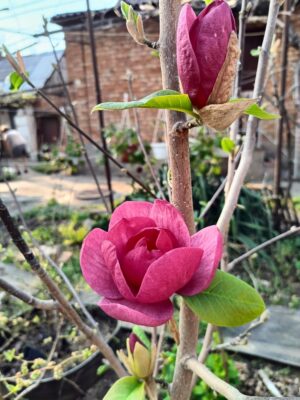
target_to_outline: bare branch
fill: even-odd
[[[163,192],[162,188],[156,175],[152,165],[148,154],[145,148],[141,134],[140,123],[139,115],[138,110],[134,107],[133,112],[135,120],[136,130],[138,141],[139,143],[145,159],[145,161],[149,169],[154,182],[157,188],[161,198],[165,200],[165,196]],[[136,100],[135,96],[134,95],[132,81],[133,80],[131,71],[127,74],[128,82],[128,87],[129,93],[131,100]]]
[[[138,178],[129,171],[116,159],[112,156],[110,152],[106,150],[102,147],[93,139],[77,125],[62,111],[56,105],[44,92],[36,87],[31,81],[28,76],[19,71],[18,67],[11,61],[11,64],[20,75],[26,83],[50,105],[55,111],[69,123],[69,125],[77,131],[112,162],[123,172],[132,179],[142,188],[154,198],[157,196]],[[9,56],[6,52],[6,57],[10,57]]]
[[[28,225],[24,217],[20,203],[16,195],[9,182],[4,178],[5,182],[12,196],[19,213],[19,216],[21,220],[23,225],[27,232],[33,244],[38,250],[44,259],[48,261],[51,266],[53,267],[56,272],[63,280],[76,301],[87,318],[87,319],[95,329],[98,325],[81,300],[78,294],[70,281],[63,271],[54,261],[42,248],[39,242],[34,238]]]
[[[97,346],[100,351],[109,362],[111,366],[117,374],[117,375],[122,376],[126,375],[126,372],[108,344],[105,341],[101,333],[100,332],[96,332],[83,322],[80,316],[70,304],[54,281],[42,267],[37,259],[34,255],[21,235],[12,218],[8,210],[0,197],[0,217],[12,239],[14,243],[30,266],[33,272],[38,276],[48,289],[53,298],[59,303],[60,310],[68,320],[74,323],[77,327],[91,342]]]
[[[78,116],[77,115],[67,86],[62,72],[60,60],[59,59],[54,45],[50,34],[47,27],[47,21],[48,20],[44,19],[44,34],[48,39],[51,45],[52,49],[56,62],[56,69],[59,75],[62,85],[65,97],[67,101],[72,113],[73,119],[77,126],[79,126]],[[84,155],[92,176],[95,182],[98,192],[107,212],[110,213],[110,211],[106,200],[101,188],[95,171],[91,161],[84,141],[81,133],[78,131],[80,141],[83,148]]]
[[[248,121],[243,152],[241,157],[241,161],[234,177],[229,191],[228,196],[218,222],[219,229],[225,233],[237,204],[238,198],[247,173],[251,165],[255,144],[257,123],[257,119],[251,116]],[[270,2],[268,20],[259,60],[253,96],[253,98],[261,98],[266,75],[270,50],[276,26],[276,20],[280,5],[280,0],[271,0]]]
[[[0,278],[0,288],[4,291],[17,298],[27,304],[35,308],[45,310],[58,310],[59,306],[58,303],[52,300],[41,300],[23,291],[15,286],[12,285],[4,279]]]
[[[295,234],[299,234],[300,232],[300,227],[292,227],[291,229],[259,245],[245,253],[228,264],[228,271],[232,270],[235,266],[252,255],[269,246],[275,243],[280,240],[287,238]]]
[[[186,359],[182,361],[185,367],[192,371],[204,381],[209,387],[229,400],[274,400],[280,397],[270,397],[248,396],[243,394],[240,391],[218,377],[209,370],[205,365],[201,363],[195,358],[191,357]],[[291,400],[295,400],[300,398],[298,397],[281,397],[282,399]]]

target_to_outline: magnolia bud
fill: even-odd
[[[130,373],[138,378],[143,379],[150,377],[152,375],[154,368],[156,356],[156,348],[154,345],[151,350],[147,349],[143,343],[139,339],[136,335],[132,333],[126,341],[127,349],[127,357],[123,350],[117,352],[118,356],[125,366]]]
[[[179,18],[177,34],[177,62],[179,75],[184,92],[188,94],[194,107],[200,109],[210,104],[218,104],[227,102],[230,96],[236,72],[239,53],[237,42],[235,21],[230,6],[223,0],[215,0],[200,13],[197,18],[190,4],[185,4],[182,9]]]
[[[137,13],[133,10],[132,6],[130,6],[128,10],[128,14],[126,23],[127,29],[130,34],[135,41],[139,44],[143,45],[144,43],[145,38],[143,25],[143,21],[141,15]]]

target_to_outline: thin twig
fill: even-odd
[[[145,161],[150,171],[152,177],[157,188],[161,198],[165,200],[165,196],[163,192],[162,188],[153,168],[151,161],[144,145],[143,140],[141,134],[140,122],[138,110],[135,108],[133,108],[133,112],[135,120],[137,138],[143,154],[145,159]],[[127,74],[129,97],[130,95],[131,100],[135,100],[136,99],[134,94],[132,80],[133,80],[131,71]]]
[[[248,328],[247,328],[237,336],[229,341],[224,343],[222,343],[212,348],[211,347],[211,351],[218,351],[227,349],[228,347],[241,345],[240,344],[244,341],[243,340],[247,339],[253,330],[254,330],[263,324],[268,320],[269,316],[269,312],[266,310],[259,319],[251,323]]]
[[[159,338],[157,345],[157,353],[156,358],[155,365],[153,373],[153,377],[155,378],[157,376],[159,367],[159,358],[162,347],[163,342],[165,333],[166,325],[167,324],[164,324],[160,331]]]
[[[192,371],[197,375],[212,389],[218,393],[223,396],[228,400],[269,400],[278,399],[278,397],[270,397],[248,396],[243,394],[237,389],[232,386],[218,377],[208,369],[205,365],[201,363],[194,357],[190,357],[182,361],[185,367]],[[300,398],[298,397],[282,397],[283,399],[290,400],[295,400]]]
[[[270,393],[271,394],[276,397],[280,398],[284,397],[275,385],[270,379],[264,370],[260,369],[258,372],[258,374],[264,384]]]
[[[48,261],[49,263],[54,269],[58,275],[62,278],[73,297],[90,323],[92,327],[97,328],[98,324],[97,323],[87,309],[80,298],[80,297],[70,281],[63,271],[54,261],[42,248],[40,244],[34,237],[24,217],[20,203],[16,195],[9,182],[4,178],[6,184],[10,192],[16,206],[18,210],[19,216],[25,229],[27,232],[33,244],[38,250],[44,259]]]
[[[122,376],[126,375],[126,372],[108,344],[106,342],[100,332],[96,332],[87,325],[84,322],[69,302],[56,284],[48,274],[41,266],[38,260],[34,255],[21,235],[2,199],[0,197],[0,217],[3,223],[11,237],[14,243],[30,266],[33,272],[38,276],[48,289],[51,295],[60,305],[60,310],[68,320],[74,323],[77,327],[87,338],[92,343],[96,345],[97,347],[108,361],[118,376]]]
[[[74,122],[79,126],[78,117],[71,98],[70,93],[68,89],[62,72],[60,60],[59,59],[54,45],[50,34],[47,27],[47,21],[44,17],[44,34],[48,39],[51,45],[52,49],[56,62],[56,69],[59,75],[62,84],[63,90],[69,106],[71,110]],[[106,200],[101,188],[95,171],[89,156],[86,145],[80,132],[78,132],[80,141],[83,149],[84,155],[92,176],[95,182],[98,192],[107,212],[110,213],[110,211]]]
[[[116,159],[106,150],[102,147],[93,139],[85,132],[78,126],[58,107],[56,105],[43,91],[37,88],[25,74],[20,71],[19,67],[14,59],[6,53],[7,58],[13,67],[20,75],[27,84],[38,94],[62,117],[69,123],[69,125],[77,131],[84,137],[95,147],[119,168],[123,172],[139,185],[142,188],[154,198],[157,196],[138,178],[129,171]]]
[[[257,119],[251,116],[248,121],[244,145],[240,163],[236,171],[223,208],[217,224],[221,232],[224,233],[228,232],[228,227],[231,219],[236,207],[240,193],[242,187],[247,173],[251,165],[256,139]],[[270,50],[273,39],[275,33],[277,16],[280,8],[280,0],[270,0],[268,19],[261,51],[259,59],[254,89],[253,98],[261,98],[265,81],[267,69]],[[205,357],[206,349],[202,348],[200,354],[200,358],[203,363],[207,357]],[[211,343],[212,338],[211,334],[209,340]]]
[[[225,178],[219,186],[216,191],[212,197],[208,202],[205,207],[202,211],[199,217],[201,219],[203,219],[206,215],[219,196],[222,192],[225,186],[227,179],[227,177],[225,177]]]
[[[252,255],[269,246],[275,243],[280,240],[287,238],[295,234],[296,234],[300,233],[300,227],[292,227],[291,229],[286,232],[282,233],[271,239],[259,245],[243,254],[228,264],[228,271],[232,270],[235,266]]]
[[[195,233],[195,228],[192,196],[191,175],[189,151],[189,137],[187,129],[179,131],[179,130],[172,128],[180,122],[185,122],[185,117],[182,113],[166,110],[166,123],[168,135],[168,149],[170,168],[172,183],[172,203],[181,213],[188,228],[191,235]],[[198,339],[199,321],[197,317],[189,308],[183,300],[180,309],[179,325],[180,339],[180,344],[177,351],[175,368],[172,386],[171,395],[171,400],[185,400],[190,397],[191,389],[192,373],[184,368],[181,363],[181,359],[187,355],[194,355],[196,351],[196,347]],[[166,89],[179,90],[179,85],[176,61],[176,43],[175,41],[178,17],[181,4],[181,0],[161,0],[159,13],[160,17],[160,57],[163,88]]]
[[[27,304],[35,308],[45,310],[57,310],[59,307],[58,303],[52,300],[41,300],[23,291],[15,286],[12,285],[4,279],[0,278],[0,288],[4,291],[17,298]]]
[[[36,388],[38,387],[44,377],[46,373],[46,366],[45,368],[40,376],[35,383],[28,387],[20,393],[19,393],[15,399],[15,400],[19,400],[21,399]],[[62,324],[62,319],[60,319],[60,321],[57,327],[57,329],[55,339],[52,345],[48,356],[46,362],[47,362],[47,366],[51,361],[54,355],[59,340]]]

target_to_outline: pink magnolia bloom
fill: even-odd
[[[177,59],[178,71],[184,92],[188,94],[194,107],[200,109],[207,105],[217,79],[218,75],[221,70],[225,60],[231,33],[236,31],[236,24],[231,10],[228,4],[223,0],[215,0],[200,13],[197,17],[192,8],[189,4],[185,4],[182,8],[179,18],[177,33]]]
[[[110,222],[108,232],[98,228],[94,229],[88,234],[83,243],[80,262],[84,277],[93,290],[104,297],[99,303],[100,308],[113,318],[147,326],[158,326],[172,318],[173,308],[170,298],[175,292],[185,296],[192,296],[206,289],[213,278],[222,253],[222,238],[217,226],[208,227],[191,236],[181,215],[176,208],[166,201],[157,200],[153,203],[140,201],[133,201],[125,202],[114,210]]]

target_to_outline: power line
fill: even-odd
[[[1,21],[13,18],[20,16],[21,17],[28,14],[35,13],[41,11],[45,12],[43,11],[49,10],[55,8],[56,8],[59,6],[56,4],[51,6],[40,8],[32,9],[22,13],[5,17],[0,18],[0,22]],[[61,6],[63,6],[80,2],[82,2],[82,0],[74,0],[70,1],[61,3]]]

